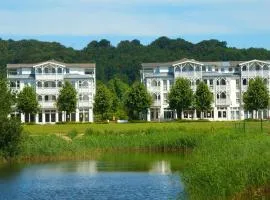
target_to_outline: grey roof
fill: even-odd
[[[38,63],[34,63],[24,64],[26,63],[18,64],[7,64],[7,68],[9,69],[16,68],[32,68],[33,66],[48,62],[51,62],[57,64],[63,65],[67,67],[89,68],[95,68],[96,66],[96,64],[94,63],[66,63],[60,62],[53,60],[49,60],[47,61]]]
[[[8,78],[11,79],[34,79],[34,77],[30,74],[22,74],[20,75],[8,75]]]
[[[188,61],[200,63],[205,65],[222,66],[236,66],[242,63],[247,62],[245,61],[197,61],[193,59],[189,59],[185,58],[183,59],[171,62],[157,63],[141,63],[142,67],[154,67],[161,66],[159,67],[166,66],[171,66],[175,64],[184,62]],[[268,61],[263,61],[266,62],[270,62]]]

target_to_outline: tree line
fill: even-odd
[[[96,71],[97,79],[105,83],[116,77],[129,84],[139,80],[140,75],[141,63],[150,62],[165,62],[179,60],[183,58],[190,58],[202,61],[233,61],[237,60],[242,61],[254,59],[270,60],[270,51],[262,48],[257,48],[239,49],[232,47],[228,47],[226,42],[215,40],[205,40],[195,44],[180,38],[176,39],[172,39],[165,37],[161,37],[147,45],[143,45],[140,41],[136,39],[129,41],[121,41],[117,46],[113,46],[108,40],[104,39],[97,41],[92,41],[84,48],[80,50],[76,50],[72,48],[66,47],[56,42],[43,42],[35,40],[23,40],[19,41],[7,40],[0,40],[0,70],[5,77],[6,63],[32,63],[41,62],[52,59],[64,62],[71,63],[93,62],[96,63]]]

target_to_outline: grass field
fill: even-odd
[[[270,122],[264,121],[261,128],[260,122],[180,122],[160,123],[100,124],[76,124],[54,125],[25,125],[24,130],[27,136],[23,142],[22,149],[21,158],[32,160],[46,159],[87,158],[87,155],[97,155],[102,151],[121,151],[125,153],[129,151],[160,151],[167,152],[184,150],[190,154],[181,175],[182,176],[190,199],[222,199],[227,198],[232,199],[236,197],[246,199],[246,194],[250,191],[254,191],[249,197],[253,198],[258,188],[267,187],[270,183]]]

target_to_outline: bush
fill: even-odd
[[[71,130],[70,132],[68,132],[67,136],[72,139],[76,137],[78,135],[78,131],[75,129]]]
[[[22,127],[20,121],[19,121],[15,119],[8,119],[4,120],[1,120],[0,123],[0,149],[2,156],[6,159],[13,157],[19,154],[20,150],[20,145],[23,137],[22,134]]]

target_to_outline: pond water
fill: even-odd
[[[4,165],[0,166],[0,199],[10,199],[14,200],[19,199],[21,200],[26,199],[126,199],[171,199],[184,198],[184,188],[179,174],[183,161],[181,154],[131,153],[106,153],[95,160],[79,161],[65,161],[42,163],[18,164]]]

